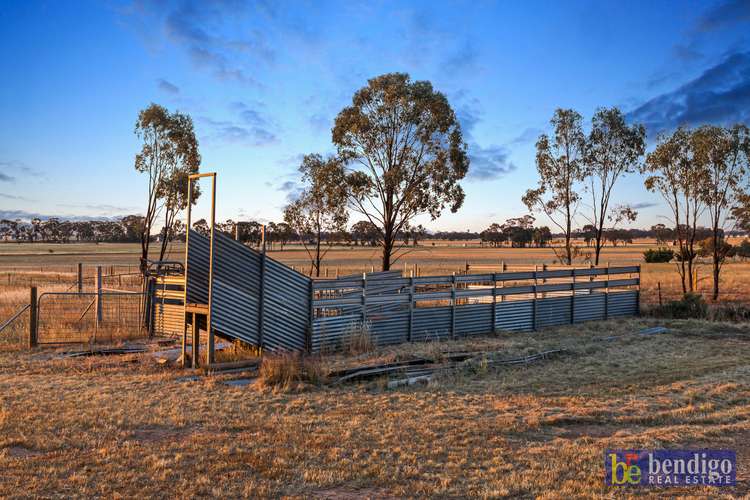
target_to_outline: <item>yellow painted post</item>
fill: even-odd
[[[216,191],[216,173],[212,173],[212,187],[211,210],[210,242],[209,257],[209,269],[208,300],[207,325],[208,342],[206,358],[207,365],[210,366],[214,361],[214,337],[212,327],[212,300],[214,255],[215,235],[215,213]]]

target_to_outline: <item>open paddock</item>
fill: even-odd
[[[627,319],[543,330],[532,335],[518,333],[393,347],[355,356],[322,357],[319,363],[331,368],[467,350],[501,351],[507,358],[564,347],[569,353],[527,366],[487,368],[481,365],[440,377],[428,385],[388,390],[379,380],[361,385],[303,386],[290,393],[249,386],[229,387],[220,382],[238,375],[184,378],[188,373],[158,364],[149,354],[52,360],[50,351],[0,354],[0,497],[27,496],[142,497],[190,496],[328,498],[441,496],[572,498],[610,497],[614,492],[603,484],[603,453],[608,448],[725,448],[738,450],[738,486],[733,489],[697,488],[668,490],[669,496],[740,497],[750,493],[750,367],[750,329],[745,325]],[[658,324],[667,326],[670,333],[640,336],[638,330]],[[646,488],[638,496],[657,497],[665,492]],[[604,335],[623,335],[612,341],[598,340]]]

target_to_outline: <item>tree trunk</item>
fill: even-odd
[[[316,246],[315,265],[316,277],[320,277],[321,259],[321,233],[320,229],[318,229],[316,242]]]
[[[719,294],[719,288],[720,268],[720,264],[718,260],[715,260],[713,264],[713,295],[712,297],[714,301],[718,300]]]
[[[718,215],[717,213],[714,218],[713,233],[713,292],[712,297],[715,302],[719,296],[719,289],[720,285],[719,281],[720,273],[720,259],[719,238]]]
[[[387,238],[383,245],[382,266],[382,271],[386,271],[390,270],[391,260],[392,247],[392,243]]]

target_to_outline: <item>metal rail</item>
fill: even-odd
[[[27,304],[23,306],[20,309],[1,325],[0,326],[0,333],[16,319],[24,312],[32,306],[29,304]]]

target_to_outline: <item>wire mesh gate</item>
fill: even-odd
[[[139,292],[115,291],[103,291],[98,293],[94,292],[45,292],[40,295],[38,301],[38,344],[85,343],[103,341],[122,340],[141,337],[148,335],[148,325],[144,322],[145,298],[146,294]]]

